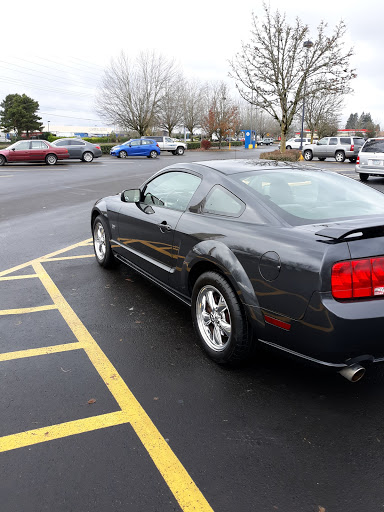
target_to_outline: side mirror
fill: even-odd
[[[139,189],[127,189],[129,190],[124,190],[121,194],[121,201],[128,203],[139,203],[141,199],[141,190]]]
[[[319,141],[317,141],[316,145],[320,145]]]
[[[12,151],[15,151],[15,148],[12,148]]]

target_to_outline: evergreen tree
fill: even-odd
[[[8,94],[0,105],[0,127],[7,132],[14,130],[19,136],[24,130],[27,134],[27,138],[30,131],[40,131],[44,128],[41,123],[41,119],[37,114],[39,107],[39,103],[26,95],[12,94]]]
[[[353,114],[351,113],[349,117],[345,126],[345,129],[356,129],[357,127],[358,117],[358,113]]]

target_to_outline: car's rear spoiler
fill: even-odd
[[[337,223],[331,225],[325,226],[314,234],[318,236],[329,238],[335,240],[343,240],[347,238],[358,237],[363,237],[384,236],[384,217],[379,219],[374,219],[362,222],[361,220],[357,221],[344,222],[339,224]]]

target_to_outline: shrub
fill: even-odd
[[[211,142],[209,140],[205,139],[201,141],[201,146],[204,150],[208,150],[211,146]]]
[[[200,149],[200,142],[188,142],[187,145],[187,149]]]
[[[299,161],[301,155],[301,151],[299,150],[286,150],[284,154],[283,152],[282,154],[280,150],[274,150],[276,151],[261,153],[260,155],[260,159],[274,160],[277,161],[287,161],[294,162]]]
[[[112,143],[106,144],[108,143],[104,143],[100,144],[100,146],[101,149],[103,154],[109,154],[111,149],[117,144],[110,144]]]

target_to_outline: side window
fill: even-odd
[[[337,145],[338,139],[335,137],[333,137],[329,139],[329,145]]]
[[[139,146],[141,141],[139,140],[134,140],[130,142],[130,145],[133,146]]]
[[[167,208],[181,211],[185,211],[193,195],[200,184],[201,180],[198,176],[184,172],[170,171],[155,178],[144,188],[144,203],[147,204],[160,206]]]
[[[82,141],[76,140],[71,140],[70,143],[70,145],[75,146],[83,146],[86,144]]]
[[[31,149],[47,149],[48,146],[42,141],[32,141],[31,144]]]
[[[169,143],[173,143],[173,140],[171,138],[167,137],[166,136],[165,141]]]
[[[340,139],[340,143],[346,145],[352,144],[351,143],[351,138],[349,137],[341,137]]]
[[[246,205],[239,199],[226,189],[219,185],[215,185],[208,194],[203,209],[203,213],[235,217],[240,216]]]
[[[60,147],[69,145],[69,141],[65,140],[60,140],[55,143],[55,146]]]
[[[319,140],[318,143],[320,145],[327,145],[328,143],[328,138],[323,138]]]
[[[371,140],[366,142],[362,150],[362,152],[366,152],[375,153],[375,152],[384,153],[384,139],[380,139],[376,140]]]
[[[15,151],[26,150],[28,150],[30,147],[30,142],[28,141],[21,141],[20,143],[15,146]]]

